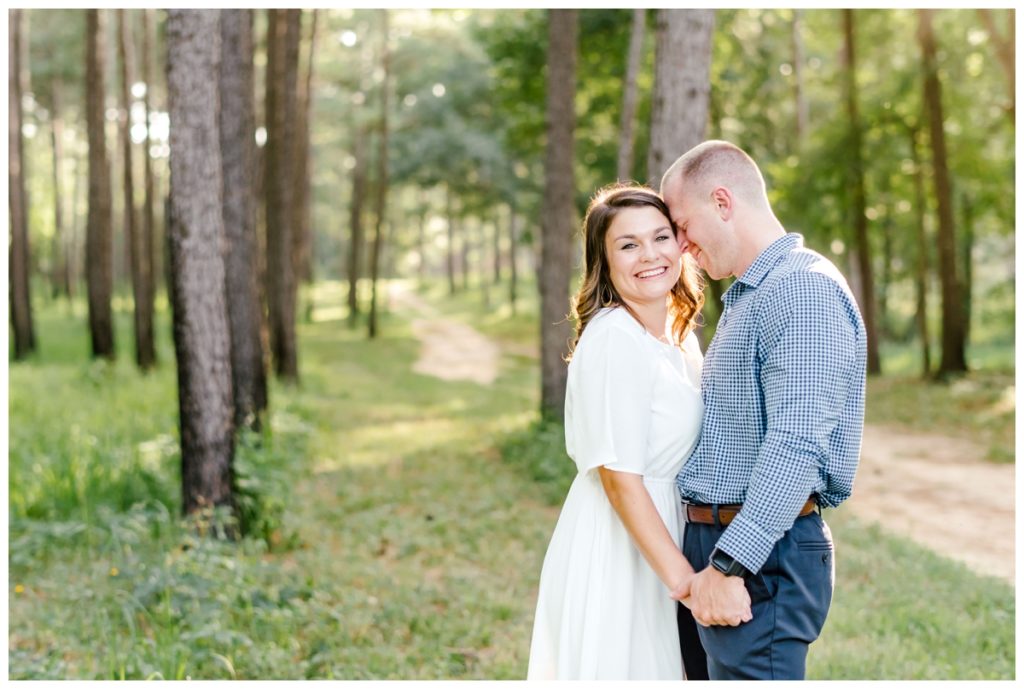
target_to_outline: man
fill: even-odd
[[[833,543],[819,510],[837,506],[850,495],[860,452],[864,410],[866,339],[861,316],[845,279],[829,260],[804,247],[801,235],[786,232],[770,208],[762,175],[753,160],[738,147],[723,141],[706,141],[682,155],[662,177],[661,192],[692,256],[713,280],[735,275],[737,279],[722,297],[724,310],[705,358],[701,381],[705,412],[700,441],[677,478],[686,518],[683,552],[698,572],[687,591],[675,591],[672,597],[688,600],[707,659],[707,675],[712,679],[804,679],[808,645],[818,637],[830,605],[834,578]],[[686,653],[687,677],[702,676],[690,652]],[[680,614],[680,632],[686,646],[688,615]]]

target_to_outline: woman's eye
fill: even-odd
[[[666,235],[659,235],[656,239],[656,241],[664,241],[670,239],[669,235],[665,234]]]
[[[620,248],[624,250],[630,249],[636,247],[637,245],[633,243],[629,243],[622,245]]]

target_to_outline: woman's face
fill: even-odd
[[[648,206],[622,208],[614,218],[605,236],[605,248],[611,281],[621,298],[631,304],[641,304],[662,302],[679,279],[681,268],[681,256],[685,248],[685,240],[676,237],[668,219],[656,208]]]

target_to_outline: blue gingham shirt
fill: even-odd
[[[769,245],[723,296],[724,311],[705,357],[701,382],[705,413],[700,440],[676,480],[682,499],[701,504],[744,504],[741,511],[720,536],[717,546],[753,572],[759,571],[777,542],[791,526],[810,495],[815,494],[820,505],[835,508],[850,495],[860,453],[864,413],[866,362],[866,335],[858,307],[843,276],[828,259],[804,247],[802,235],[789,233]]]

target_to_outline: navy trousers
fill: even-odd
[[[691,646],[684,654],[688,677],[700,678],[699,655],[690,643],[682,642],[684,636],[691,639],[694,625],[706,656],[707,676],[711,679],[761,680],[804,680],[808,646],[819,636],[830,606],[834,583],[834,548],[829,528],[817,512],[795,520],[793,527],[776,544],[761,570],[745,581],[751,599],[753,619],[736,627],[696,625],[686,609],[679,612],[681,644]],[[685,528],[683,553],[698,571],[703,569],[724,528],[710,525],[688,523]]]

